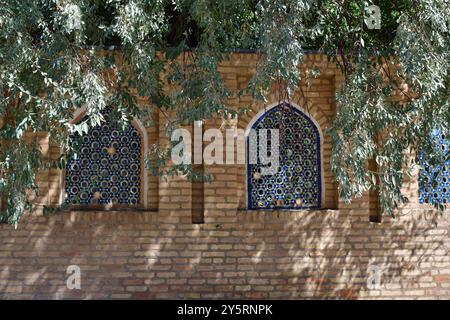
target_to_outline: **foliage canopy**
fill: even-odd
[[[333,141],[332,168],[339,183],[341,196],[348,200],[374,188],[379,194],[383,211],[392,214],[397,206],[406,201],[401,191],[405,168],[411,168],[406,153],[427,153],[430,164],[442,163],[450,157],[434,147],[431,132],[437,128],[449,136],[449,28],[450,6],[446,0],[422,0],[374,1],[381,9],[381,29],[370,30],[364,23],[365,9],[373,1],[287,0],[0,0],[0,91],[3,96],[0,102],[0,112],[3,122],[0,132],[0,190],[8,204],[6,212],[0,212],[0,219],[16,225],[25,209],[30,207],[26,195],[29,190],[37,191],[36,172],[42,166],[55,164],[43,159],[36,142],[23,140],[25,131],[49,131],[52,140],[69,152],[75,152],[68,143],[69,134],[76,132],[82,133],[102,121],[101,110],[111,104],[117,106],[117,120],[125,126],[135,115],[151,126],[151,113],[159,109],[163,114],[173,112],[167,127],[168,133],[177,126],[216,115],[225,116],[237,114],[225,104],[229,97],[241,94],[226,88],[217,67],[234,50],[242,49],[260,51],[262,59],[255,75],[244,92],[264,101],[274,83],[280,84],[280,95],[288,99],[298,90],[300,81],[309,78],[298,68],[308,50],[320,50],[339,63],[347,79],[337,96],[339,111],[329,132]],[[87,106],[89,120],[78,124],[70,124],[73,112],[81,106]],[[154,150],[149,165],[157,166],[164,162],[168,150]],[[150,98],[151,104],[139,110],[135,93],[139,96]],[[180,171],[195,176],[190,167],[178,167],[172,172]],[[377,164],[377,171],[368,170],[368,161],[373,159]],[[402,102],[391,98],[392,91],[401,92]],[[172,84],[169,92],[163,90],[164,83]],[[314,76],[319,70],[311,70]]]

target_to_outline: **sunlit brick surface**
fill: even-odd
[[[448,250],[450,244],[448,212],[440,215],[427,206],[419,204],[417,179],[407,180],[402,189],[410,197],[410,203],[398,210],[396,219],[384,216],[380,224],[369,223],[369,215],[377,214],[376,195],[366,195],[348,204],[338,200],[337,191],[330,168],[331,140],[325,133],[323,139],[323,210],[247,211],[246,164],[230,164],[204,166],[215,178],[213,182],[204,184],[202,192],[198,194],[190,182],[181,177],[165,180],[153,176],[148,172],[141,173],[148,176],[148,211],[63,212],[43,217],[43,206],[56,205],[62,201],[63,175],[59,169],[42,170],[37,176],[41,194],[34,200],[37,210],[25,217],[18,226],[0,225],[0,299],[35,298],[63,299],[68,298],[134,298],[141,299],[164,298],[361,298],[450,298],[450,256]],[[308,55],[304,67],[320,67],[321,75],[308,86],[301,84],[305,94],[293,97],[292,101],[307,111],[309,116],[315,119],[324,133],[336,111],[334,93],[343,79],[335,64],[322,55]],[[236,54],[220,67],[225,82],[231,89],[242,89],[255,71],[258,56],[251,54]],[[251,106],[252,112],[239,118],[236,128],[244,130],[264,105],[245,96],[230,99],[230,106],[237,107]],[[155,114],[155,127],[147,128],[148,144],[168,142],[164,136],[165,118],[162,114]],[[45,156],[56,160],[60,155],[59,147],[51,145],[46,133],[28,134],[28,138],[39,140]],[[81,290],[69,290],[66,286],[68,265],[79,265],[81,272]],[[192,224],[192,205],[203,208],[204,224]],[[222,119],[212,119],[205,124],[205,129],[221,127]],[[380,272],[380,284],[372,287],[373,269]],[[270,105],[279,102],[275,91],[271,96]],[[235,150],[237,157],[243,150]]]

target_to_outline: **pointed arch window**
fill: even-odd
[[[251,156],[250,136],[247,136],[247,177],[248,205],[249,209],[282,209],[321,208],[322,199],[321,135],[318,125],[306,114],[294,106],[287,103],[282,103],[264,112],[250,127],[255,132],[257,148],[253,148],[257,153],[257,158],[259,160],[260,146],[270,148],[272,140],[263,141],[257,131],[264,130],[279,129],[279,163],[276,173],[269,175],[263,175],[261,170],[264,165],[260,163],[250,163]]]
[[[142,143],[140,134],[134,126],[130,125],[124,130],[111,118],[112,108],[108,107],[102,113],[106,120],[99,125],[91,128],[88,133],[82,135],[74,134],[71,138],[71,142],[77,150],[73,157],[68,159],[65,170],[65,203],[75,206],[90,206],[99,207],[110,206],[114,207],[137,206],[142,203],[141,184],[142,160]],[[82,121],[88,119],[85,117]]]

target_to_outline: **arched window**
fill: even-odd
[[[249,209],[284,209],[319,208],[321,204],[322,193],[321,142],[321,135],[318,127],[311,118],[294,106],[286,103],[282,103],[266,111],[250,127],[255,134],[256,139],[252,139],[257,146],[251,146],[250,134],[247,138],[247,168],[248,205]],[[260,146],[270,149],[272,142],[269,137],[265,142],[258,133],[262,129],[278,129],[279,145],[279,164],[275,174],[261,174],[264,165],[259,162]],[[252,156],[259,160],[251,164],[251,152],[256,153]],[[272,136],[267,132],[266,137]]]
[[[427,158],[425,154],[421,154],[419,159],[421,167],[419,178],[419,186],[420,190],[419,199],[419,203],[436,204],[445,204],[450,203],[450,160],[446,160],[445,165],[432,166],[428,164]],[[437,130],[435,130],[432,135],[435,142],[435,147],[442,150],[447,159],[450,152],[450,140],[446,139],[445,134]]]
[[[66,195],[65,202],[70,205],[89,206],[112,206],[116,207],[127,206],[136,206],[142,203],[141,182],[142,158],[141,160],[142,146],[141,137],[137,129],[130,124],[124,131],[111,117],[112,108],[108,107],[102,112],[106,121],[90,129],[88,133],[83,135],[74,134],[71,138],[71,142],[77,150],[73,157],[67,160],[65,175],[65,187]]]

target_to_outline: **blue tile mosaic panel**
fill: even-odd
[[[419,160],[421,167],[419,178],[419,186],[420,190],[419,195],[419,203],[436,204],[445,204],[450,203],[450,160],[446,161],[445,165],[438,165],[434,167],[427,164],[426,158],[426,154],[420,154]],[[450,140],[445,139],[445,134],[436,130],[433,134],[436,148],[440,148],[447,155],[447,159],[450,151]],[[438,176],[437,180],[437,184],[433,184],[433,177]]]
[[[77,134],[72,136],[72,143],[78,144],[78,153],[72,159],[68,159],[66,166],[65,179],[66,203],[74,205],[136,205],[140,203],[141,183],[141,138],[139,132],[131,125],[124,131],[110,118],[111,108],[104,110],[104,116],[108,120],[90,129],[88,133],[81,136]]]
[[[282,104],[267,111],[255,122],[252,128],[257,132],[261,129],[279,129],[280,142],[279,147],[279,163],[278,172],[273,175],[261,175],[261,164],[247,164],[248,205],[249,209],[286,209],[319,208],[321,204],[321,164],[320,135],[317,127],[310,118],[299,110],[286,104]],[[271,141],[263,142],[257,133],[257,149],[259,159],[259,145],[262,143],[267,145],[268,150],[270,150]],[[249,144],[249,138],[247,138],[247,147]],[[247,159],[251,158],[247,153]],[[267,137],[271,137],[268,132]]]

